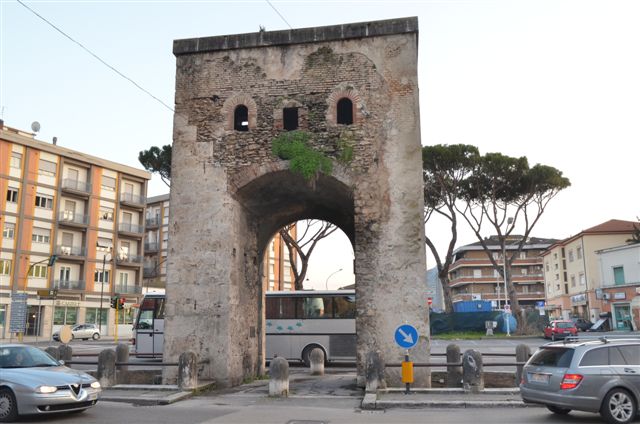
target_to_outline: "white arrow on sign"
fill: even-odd
[[[408,334],[403,331],[402,328],[397,329],[403,338],[403,341],[410,344],[413,344],[414,342],[411,334]]]

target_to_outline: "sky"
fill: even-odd
[[[419,21],[419,58],[418,69],[422,144],[474,144],[484,153],[497,151],[510,156],[526,156],[531,166],[537,163],[558,167],[573,184],[553,200],[531,235],[538,237],[562,239],[610,219],[635,220],[640,213],[639,178],[640,130],[640,1],[602,0],[352,1],[201,1],[23,1],[27,6],[168,106],[173,107],[175,74],[174,39],[254,32],[264,26],[267,31],[416,16]],[[35,120],[42,126],[36,138],[48,142],[56,135],[59,145],[138,168],[137,153],[152,146],[172,143],[172,111],[108,67],[14,0],[0,0],[0,114],[6,125],[28,131]],[[333,288],[353,283],[352,265],[353,251],[344,233],[318,246],[308,275],[312,288]],[[425,229],[444,251],[449,233],[436,221]],[[149,195],[163,194],[169,190],[156,176],[149,184]],[[458,246],[476,242],[474,234],[461,226]],[[427,267],[435,266],[428,254]]]

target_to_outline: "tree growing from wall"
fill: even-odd
[[[512,263],[522,250],[535,226],[539,221],[550,201],[562,190],[570,186],[569,179],[562,176],[562,172],[552,167],[539,164],[529,168],[527,157],[514,158],[497,153],[487,153],[477,161],[470,176],[464,180],[461,192],[461,202],[456,203],[456,209],[466,221],[476,236],[496,271],[501,275],[506,282],[508,297],[514,316],[521,325],[521,309],[510,271]],[[480,232],[483,227],[490,227],[495,234],[502,252],[503,264],[497,261]],[[517,226],[523,232],[518,241],[507,249],[507,242]]]
[[[478,149],[474,146],[461,144],[454,145],[442,145],[426,146],[422,148],[423,170],[424,208],[425,230],[436,214],[449,221],[450,237],[445,253],[442,257],[427,230],[424,240],[435,258],[439,280],[442,286],[446,313],[454,312],[450,284],[449,272],[453,259],[453,252],[457,239],[457,230],[458,222],[455,204],[462,195],[461,191],[464,181],[469,178],[479,157]]]

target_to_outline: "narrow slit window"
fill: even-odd
[[[234,130],[246,132],[249,128],[248,121],[248,109],[245,105],[240,105],[235,108],[234,114]]]
[[[290,131],[298,129],[299,125],[298,108],[293,107],[291,108],[283,108],[283,125],[285,130]]]
[[[343,98],[338,101],[337,106],[337,124],[349,125],[353,124],[353,104],[351,100],[347,98]]]

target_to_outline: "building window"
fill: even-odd
[[[101,207],[100,210],[100,220],[106,221],[113,222],[114,216],[114,210],[111,208],[107,208]]]
[[[11,260],[1,259],[0,260],[0,275],[10,275],[11,269]]]
[[[53,207],[53,198],[51,197],[46,196],[42,195],[36,195],[35,198],[35,206],[38,207],[46,209],[52,209]]]
[[[115,191],[116,185],[116,179],[108,176],[103,175],[101,181],[101,185],[102,189],[110,191]]]
[[[32,264],[32,266],[30,266],[30,270],[28,274],[29,277],[38,278],[47,278],[47,265],[43,264]]]
[[[108,321],[108,314],[109,308],[103,308],[101,314],[99,308],[86,308],[85,322],[89,324],[94,324],[99,325],[98,319],[100,320],[102,325],[107,325]]]
[[[99,252],[108,252],[112,249],[113,243],[111,239],[99,237],[97,240],[97,249],[95,249]]]
[[[298,108],[293,107],[291,108],[283,108],[283,126],[285,130],[290,131],[298,129],[299,125]]]
[[[576,280],[575,275],[571,275],[571,287],[576,287]]]
[[[39,243],[48,244],[50,241],[50,230],[48,229],[34,227],[33,229],[32,236],[32,242]]]
[[[353,104],[351,100],[347,98],[341,98],[337,104],[337,124],[349,125],[353,124]]]
[[[40,159],[39,162],[39,168],[38,172],[40,175],[55,176],[56,174],[57,165],[55,162],[51,162],[46,160]]]
[[[11,154],[10,167],[13,168],[19,169],[21,168],[22,158],[22,154],[17,152],[12,152]]]
[[[556,284],[556,291],[560,291],[560,284]]]
[[[16,224],[12,223],[5,222],[3,229],[3,233],[2,234],[3,238],[9,239],[13,239],[15,236],[15,225]]]
[[[625,284],[624,269],[621,265],[617,267],[613,267],[614,280],[614,284],[617,285],[621,285]]]
[[[573,262],[574,261],[574,257],[573,250],[569,250],[569,262]]]
[[[245,132],[249,130],[248,115],[248,108],[244,105],[238,105],[234,111],[234,130],[237,131]]]
[[[94,282],[99,283],[108,284],[110,280],[109,278],[110,276],[110,270],[105,270],[104,272],[100,270],[96,270],[94,274]]]
[[[18,199],[18,194],[19,190],[16,188],[8,188],[7,192],[6,201],[8,202],[17,203]]]
[[[60,307],[56,306],[54,310],[54,325],[75,325],[77,322],[77,314],[78,308],[74,307]]]
[[[581,286],[585,286],[586,285],[586,281],[585,274],[581,273],[579,275],[579,281]]]
[[[549,263],[547,261],[545,264],[546,270],[547,272],[550,271]]]
[[[582,259],[582,249],[581,247],[577,247],[577,258],[578,260]]]

